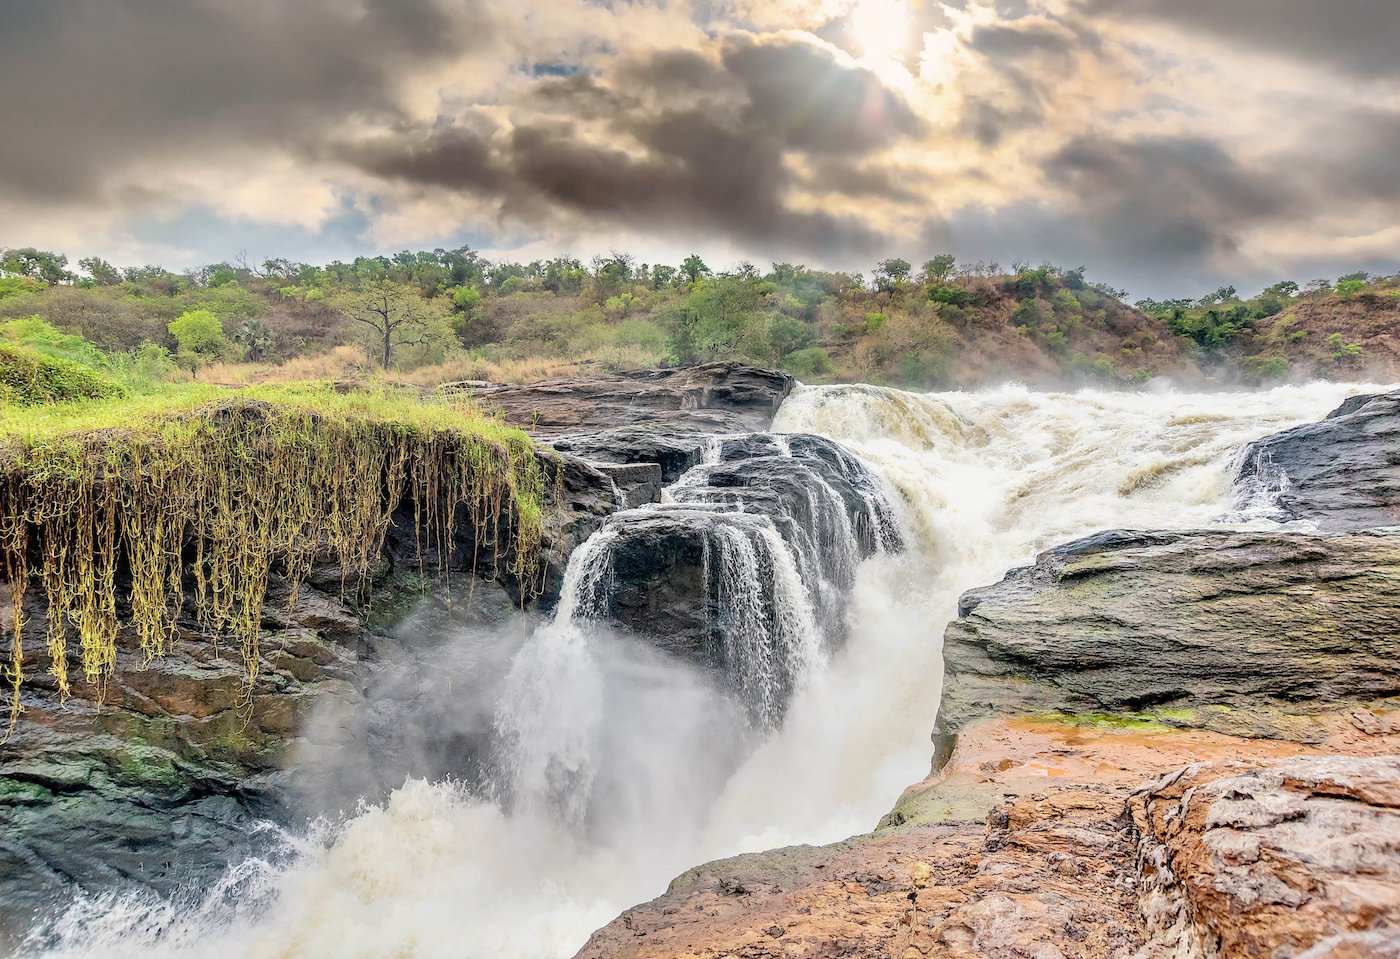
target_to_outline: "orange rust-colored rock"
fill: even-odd
[[[1331,873],[1313,873],[1298,849],[1284,874],[1292,881],[1311,883],[1311,898],[1290,923],[1234,900],[1218,903],[1201,893],[1226,866],[1208,856],[1220,827],[1205,829],[1213,803],[1193,805],[1188,827],[1166,831],[1171,803],[1181,803],[1187,781],[1202,784],[1253,775],[1257,784],[1277,783],[1325,827],[1325,817],[1350,800],[1328,795],[1330,779],[1316,774],[1328,763],[1374,763],[1366,788],[1345,787],[1374,806],[1350,819],[1360,830],[1334,842],[1361,841],[1400,868],[1400,854],[1386,843],[1400,841],[1400,810],[1385,805],[1400,787],[1400,740],[1384,715],[1322,717],[1333,734],[1324,746],[1242,739],[1199,730],[1131,729],[1015,719],[986,720],[965,732],[947,769],[905,795],[903,825],[825,847],[797,847],[743,856],[701,866],[678,878],[664,896],[634,908],[593,935],[578,959],[760,959],[1029,957],[1035,959],[1250,957],[1328,959],[1394,959],[1400,920],[1400,877],[1384,869],[1358,886],[1342,884]],[[1233,916],[1250,917],[1237,935],[1217,939],[1196,931],[1197,898],[1227,925]],[[1354,922],[1342,921],[1361,889],[1373,907]],[[1285,833],[1273,834],[1272,863],[1287,847]],[[1268,872],[1249,873],[1236,884],[1268,882]],[[1159,778],[1190,763],[1190,776]],[[1178,873],[1159,865],[1181,855]],[[1267,930],[1288,929],[1275,943]]]
[[[1140,843],[1146,917],[1159,947],[1173,952],[1183,945],[1193,953],[1232,956],[1292,956],[1323,942],[1335,954],[1379,955],[1400,943],[1400,756],[1369,758],[1329,756],[1300,758],[1258,766],[1234,761],[1188,767],[1131,796],[1129,804]]]

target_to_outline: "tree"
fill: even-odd
[[[897,258],[891,258],[883,261],[879,264],[874,272],[873,277],[877,289],[883,292],[892,292],[902,287],[909,278],[912,272],[912,266],[908,261]]]
[[[947,253],[937,255],[925,263],[921,269],[921,279],[926,283],[945,284],[955,271],[957,266],[956,256]]]
[[[108,262],[98,257],[82,258],[78,262],[78,267],[88,274],[97,286],[114,286],[120,284],[123,278],[121,271]]]
[[[68,261],[65,255],[47,251],[42,251],[31,247],[11,249],[0,251],[0,276],[25,277],[43,282],[51,286],[72,282],[76,279],[75,275],[66,269]]]
[[[692,254],[685,259],[681,265],[680,271],[692,284],[698,281],[701,277],[710,275],[712,271],[698,255]]]
[[[227,341],[224,336],[219,318],[211,310],[197,309],[183,314],[167,325],[168,332],[175,338],[177,345],[177,357],[192,371],[199,366],[216,359],[227,349]]]
[[[1263,291],[1263,295],[1281,298],[1290,298],[1295,296],[1300,292],[1300,288],[1297,282],[1290,280],[1285,280],[1272,285]]]
[[[271,331],[261,320],[254,318],[247,318],[235,330],[232,336],[234,341],[245,347],[248,359],[255,362],[263,360],[273,351],[275,343]]]
[[[425,345],[442,337],[445,325],[439,311],[435,306],[440,300],[429,301],[421,298],[413,287],[385,278],[363,280],[358,287],[338,295],[331,300],[332,307],[343,316],[365,327],[383,369],[391,369],[394,351],[400,347]]]
[[[456,288],[452,291],[451,298],[455,309],[464,314],[470,319],[481,302],[481,294],[475,285],[465,285]]]
[[[740,344],[749,332],[759,305],[758,296],[752,284],[737,278],[727,277],[700,283],[687,300],[687,306],[693,313],[695,320],[694,342],[702,355],[711,358],[731,357],[738,353]]]

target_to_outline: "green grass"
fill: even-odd
[[[52,403],[112,398],[124,395],[125,390],[113,380],[89,367],[70,360],[43,355],[27,347],[0,344],[0,400],[11,410],[30,408]]]
[[[183,414],[191,414],[204,405],[226,400],[247,399],[306,411],[337,420],[354,420],[396,425],[412,430],[468,431],[513,444],[529,441],[525,433],[481,412],[464,401],[406,391],[381,384],[347,392],[329,383],[303,383],[234,387],[189,383],[167,385],[154,392],[105,398],[57,401],[38,407],[23,406],[0,399],[0,437],[34,441],[93,430],[149,430]]]

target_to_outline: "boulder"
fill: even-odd
[[[800,670],[844,639],[845,605],[859,562],[878,551],[901,549],[900,533],[879,481],[839,445],[819,437],[746,434],[718,439],[711,449],[712,461],[694,467],[667,489],[669,502],[616,513],[603,525],[586,594],[588,601],[578,614],[615,625],[666,651],[725,672],[740,695],[765,724],[778,721]]]
[[[1319,734],[1309,716],[1349,704],[1368,704],[1400,695],[1400,535],[1369,533],[1328,536],[1267,532],[1137,533],[1114,530],[1045,552],[1032,566],[1010,572],[1000,584],[967,593],[945,635],[945,686],[937,723],[940,735],[955,734],[982,716],[1057,713],[1140,714],[1184,727],[1195,726],[1240,735],[1315,741]]]
[[[1320,532],[1341,531],[1400,525],[1400,391],[1350,399],[1320,423],[1308,424],[1252,443],[1241,453],[1236,479],[1240,505],[1245,508],[1261,506],[1280,521],[1310,521]]]

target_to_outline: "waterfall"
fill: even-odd
[[[730,437],[717,440],[661,504],[617,513],[572,557],[557,615],[530,636],[513,663],[495,721],[512,771],[500,795],[473,793],[451,783],[408,782],[385,801],[300,841],[287,863],[266,866],[266,896],[115,897],[80,901],[25,952],[36,955],[146,959],[265,956],[564,959],[621,909],[661,893],[672,876],[697,863],[746,850],[835,840],[870,829],[906,786],[926,774],[941,679],[940,638],[963,590],[994,581],[1044,548],[1110,527],[1178,529],[1220,524],[1269,524],[1267,516],[1235,514],[1229,476],[1235,452],[1246,442],[1323,416],[1360,387],[1313,384],[1240,394],[1038,393],[1014,386],[977,393],[917,394],[873,387],[800,388],[783,405],[773,429],[786,439]],[[656,537],[682,527],[703,530],[672,556],[685,569],[688,609],[724,638],[725,659],[618,632],[615,622],[675,622],[618,583],[622,569],[633,575]],[[767,473],[801,478],[757,487],[745,483]],[[819,444],[835,440],[849,453],[817,456]],[[751,699],[762,721],[735,707],[734,697]]]

